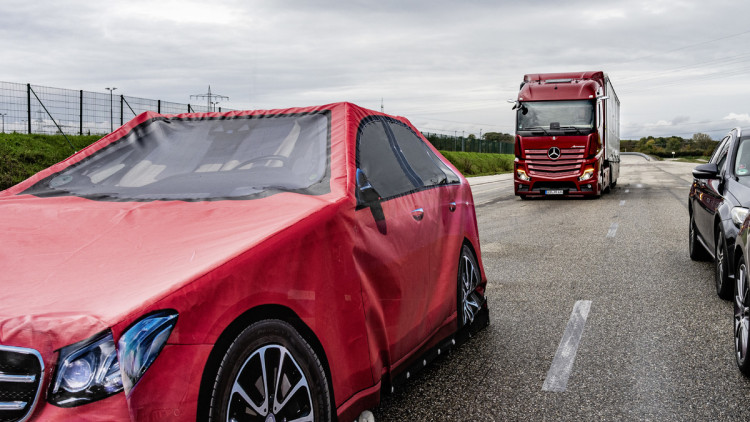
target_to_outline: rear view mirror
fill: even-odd
[[[366,204],[370,204],[376,202],[380,199],[380,195],[378,193],[368,180],[365,174],[362,170],[358,168],[356,173],[358,193],[358,198],[361,203]]]
[[[693,173],[694,178],[699,179],[719,179],[719,171],[718,166],[714,163],[708,163],[706,164],[699,165],[694,168]]]

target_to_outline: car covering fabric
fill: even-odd
[[[380,114],[346,102],[323,106],[280,110],[190,114],[170,116],[147,112],[73,156],[0,193],[0,261],[3,265],[0,282],[0,344],[38,349],[49,368],[55,367],[57,350],[111,327],[116,339],[138,318],[158,309],[176,309],[180,317],[164,351],[127,399],[131,419],[181,420],[196,410],[202,373],[212,346],[226,329],[250,309],[288,309],[308,327],[329,365],[335,404],[340,417],[351,421],[364,403],[369,407],[377,402],[379,381],[387,369],[404,363],[436,335],[455,328],[456,275],[460,245],[467,238],[475,248],[481,269],[476,223],[469,185],[449,163],[440,164],[457,175],[448,189],[421,190],[383,202],[383,218],[356,201],[356,133],[363,119]],[[226,193],[173,198],[162,195],[132,196],[133,189],[113,192],[59,189],[74,171],[125,142],[141,142],[132,134],[149,127],[214,120],[246,119],[279,116],[326,116],[325,167],[308,186],[283,186],[236,195]],[[38,412],[51,420],[76,415],[77,420],[101,420],[103,410],[113,412],[123,398],[121,394],[92,404],[65,410],[46,405]],[[435,230],[447,233],[438,246],[414,240]],[[432,214],[417,229],[410,213],[420,205]],[[411,289],[409,298],[423,297],[412,306],[396,306],[404,289]],[[153,131],[148,134],[154,142],[175,140]],[[429,273],[441,280],[424,288]],[[405,118],[391,118],[418,133]],[[458,212],[447,211],[451,203],[458,203]],[[410,259],[427,260],[410,268]]]

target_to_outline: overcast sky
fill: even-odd
[[[700,131],[719,139],[734,126],[750,126],[750,2],[718,0],[572,1],[505,1],[387,0],[383,1],[229,0],[213,1],[171,0],[149,1],[0,0],[0,81],[103,92],[105,87],[117,86],[117,94],[185,103],[197,101],[189,95],[205,93],[210,83],[212,92],[230,97],[219,105],[231,109],[285,108],[348,101],[379,111],[382,99],[386,113],[405,116],[422,131],[444,133],[514,132],[514,114],[506,100],[514,98],[525,73],[602,70],[609,74],[621,102],[622,139],[637,139],[647,135],[689,137]]]

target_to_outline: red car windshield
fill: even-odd
[[[317,195],[330,192],[330,114],[317,112],[289,115],[188,118],[156,118],[139,125],[123,137],[78,163],[37,183],[22,193],[40,196],[78,196],[101,200],[120,201],[252,199],[286,191]]]

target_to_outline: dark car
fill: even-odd
[[[734,128],[721,140],[708,163],[697,166],[693,171],[694,180],[689,195],[689,213],[690,217],[689,240],[689,249],[691,260],[708,260],[713,258],[715,265],[715,280],[717,293],[721,298],[730,299],[733,294],[735,261],[739,256],[735,254],[735,240],[750,207],[750,136],[743,136],[741,128]]]

